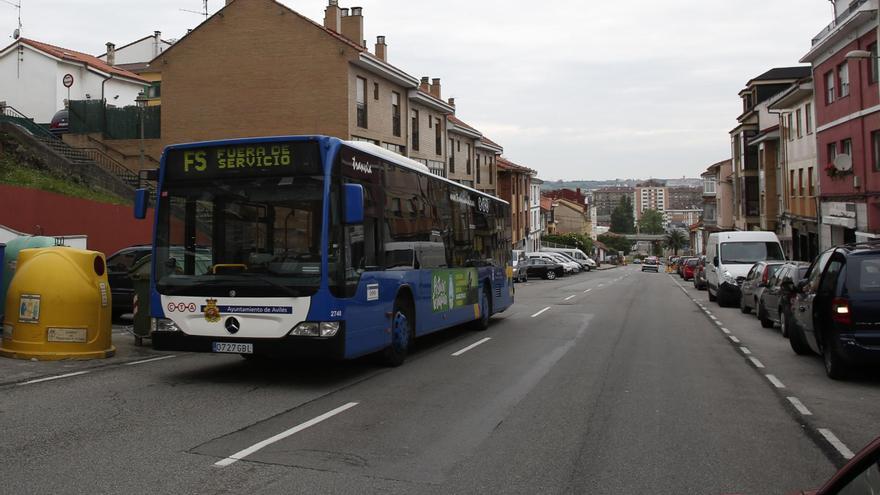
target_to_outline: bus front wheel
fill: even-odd
[[[399,299],[395,302],[392,314],[391,329],[391,343],[383,352],[383,361],[387,366],[396,367],[401,365],[405,360],[412,343],[414,332],[414,322],[410,305],[405,301]]]
[[[492,306],[491,308],[490,289],[485,287],[481,292],[479,299],[479,308],[480,314],[478,319],[474,320],[473,325],[472,324],[474,330],[482,331],[488,329],[491,316]]]

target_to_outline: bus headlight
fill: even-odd
[[[172,320],[164,318],[151,318],[151,332],[177,332],[181,330],[179,328]]]
[[[336,335],[340,327],[339,322],[300,322],[289,334],[295,336],[318,337],[332,337]]]

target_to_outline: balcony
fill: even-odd
[[[869,2],[869,0],[853,0],[848,7],[827,26],[811,40],[811,45],[814,46],[827,37],[840,25],[842,24],[858,11],[861,6]]]
[[[433,174],[442,177],[446,178],[446,174],[445,169],[441,168],[430,168],[429,166],[429,171]]]

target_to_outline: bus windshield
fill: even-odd
[[[157,288],[160,293],[172,295],[226,296],[233,290],[238,297],[256,296],[295,297],[311,295],[317,291],[321,278],[321,233],[323,206],[323,179],[319,176],[297,176],[207,180],[196,183],[167,183],[163,189],[159,206],[160,214],[157,230],[156,263]]]

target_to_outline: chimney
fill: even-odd
[[[115,65],[115,44],[110,42],[106,42],[106,63],[111,66]]]
[[[361,7],[352,7],[350,15],[344,15],[347,9],[343,9],[343,15],[341,19],[341,34],[357,45],[364,46],[363,42],[364,38],[364,20]]]
[[[450,97],[448,100],[448,104],[454,108],[455,106],[455,99],[454,97]]]
[[[434,78],[430,87],[430,94],[436,98],[441,100],[441,84],[439,78]]]
[[[341,16],[342,12],[338,5],[338,0],[329,0],[329,5],[325,10],[324,27],[335,32],[339,33],[340,31]]]
[[[156,30],[158,31],[154,31],[153,54],[154,58],[160,54],[162,50],[161,49],[161,31]]]
[[[419,86],[419,90],[428,93],[430,92],[429,77],[425,76],[421,78],[421,81]]]
[[[377,42],[375,46],[375,53],[376,57],[383,61],[387,61],[387,51],[386,36],[377,36]]]

